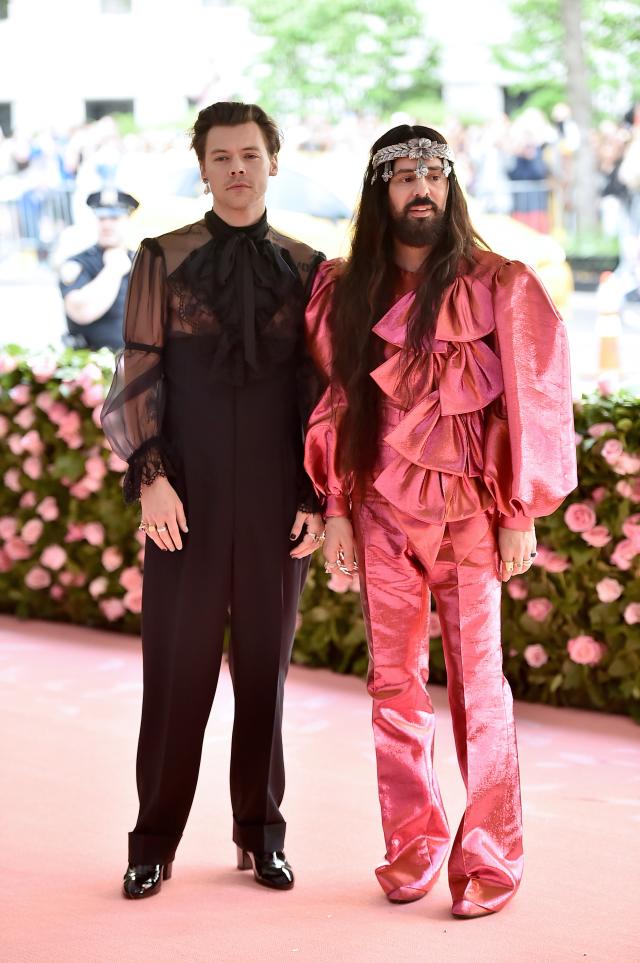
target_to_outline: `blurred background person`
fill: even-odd
[[[114,189],[105,189],[90,195],[86,201],[98,219],[98,243],[65,260],[59,271],[60,286],[69,333],[63,338],[69,347],[96,349],[107,347],[115,351],[123,346],[122,333],[125,298],[133,255],[124,242],[127,217],[138,207],[138,202],[130,195]]]

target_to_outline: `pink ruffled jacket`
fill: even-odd
[[[414,402],[408,409],[398,388],[400,355],[415,294],[410,292],[399,299],[372,329],[385,343],[385,361],[371,373],[384,395],[382,443],[372,485],[395,508],[424,522],[440,526],[482,514],[496,504],[502,527],[529,530],[533,519],[553,513],[577,484],[574,427],[567,338],[564,324],[534,272],[520,262],[512,262],[490,252],[480,251],[469,272],[457,278],[444,294],[432,348],[414,382]],[[331,341],[328,321],[333,291],[342,262],[333,260],[320,265],[306,313],[308,349],[329,384],[311,417],[307,434],[305,465],[317,491],[327,500],[326,515],[348,515],[352,480],[338,473],[335,456],[338,427],[347,402],[338,385],[331,385]]]

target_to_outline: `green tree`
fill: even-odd
[[[280,116],[287,113],[303,116],[315,113],[330,119],[350,111],[383,115],[401,108],[404,101],[433,100],[439,93],[437,44],[426,37],[422,15],[415,0],[333,0],[330,4],[316,0],[243,0],[250,12],[253,30],[270,41],[253,70],[260,88],[260,102]]]
[[[517,27],[510,44],[494,51],[498,62],[514,76],[512,90],[531,94],[528,102],[548,109],[560,100],[565,100],[580,131],[582,144],[589,145],[596,109],[612,111],[617,97],[624,92],[631,98],[640,94],[640,76],[636,66],[640,57],[640,0],[551,0],[512,0],[511,8]],[[591,149],[580,149],[576,157],[574,201],[578,233],[593,231],[597,220],[597,197],[595,160]]]

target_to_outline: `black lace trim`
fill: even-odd
[[[123,495],[126,504],[132,503],[140,499],[142,485],[149,485],[159,476],[167,476],[174,473],[173,464],[165,440],[158,436],[146,440],[128,459],[128,469],[123,478]]]

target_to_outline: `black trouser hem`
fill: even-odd
[[[233,840],[235,844],[243,849],[256,853],[262,853],[279,851],[283,849],[286,830],[286,822],[270,824],[238,824],[234,819],[233,826]]]
[[[163,836],[131,832],[128,837],[129,865],[144,865],[165,864],[173,861],[181,836]]]

